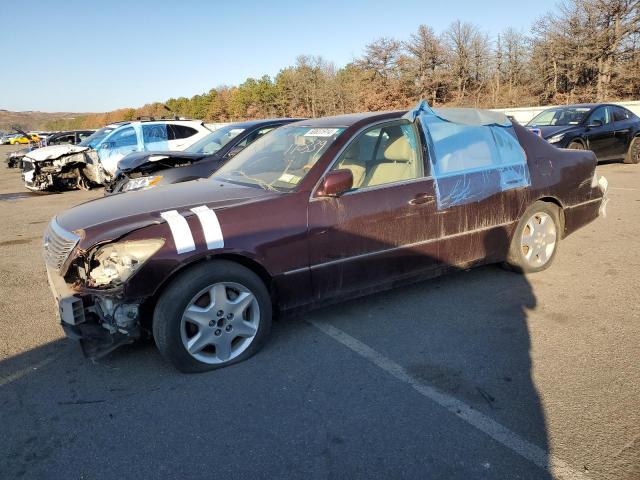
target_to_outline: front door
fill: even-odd
[[[603,106],[597,108],[589,117],[587,125],[588,130],[586,134],[588,141],[588,148],[594,152],[599,160],[611,158],[615,156],[616,142],[614,124],[611,113],[608,107]]]
[[[434,180],[425,176],[425,168],[420,139],[415,125],[405,120],[376,124],[358,135],[339,156],[331,169],[349,169],[355,178],[352,190],[334,198],[312,198],[309,205],[308,218],[310,237],[310,262],[314,291],[317,298],[324,298],[388,284],[396,280],[408,277],[437,265],[439,226],[440,218],[436,211]]]

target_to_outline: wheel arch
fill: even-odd
[[[561,223],[562,238],[564,238],[565,224],[565,216],[564,207],[561,201],[555,197],[550,196],[546,196],[537,199],[537,201],[541,201],[547,203],[553,204],[557,206],[559,210],[559,219]]]
[[[277,301],[277,295],[272,275],[268,271],[261,263],[247,255],[239,253],[223,253],[203,256],[183,265],[171,273],[160,285],[156,290],[153,295],[145,300],[142,306],[141,324],[145,327],[151,329],[153,318],[153,312],[158,301],[164,292],[174,279],[183,273],[204,263],[219,260],[225,260],[234,262],[245,267],[257,275],[262,280],[270,295],[274,309],[276,311]]]
[[[567,144],[567,148],[571,143],[579,143],[586,149],[588,149],[588,143],[587,139],[582,137],[578,135],[570,139]]]

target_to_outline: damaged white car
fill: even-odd
[[[96,185],[101,185],[110,180],[116,170],[119,160],[129,153],[148,150],[178,151],[188,147],[211,132],[201,121],[187,120],[140,120],[129,122],[123,122],[111,124],[97,131],[92,135],[76,145],[60,145],[45,147],[29,152],[23,159],[22,175],[26,188],[36,191],[51,190],[86,189]]]

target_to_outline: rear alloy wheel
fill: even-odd
[[[624,163],[631,164],[636,164],[640,163],[640,137],[635,137],[632,141],[630,145],[627,153],[624,160]]]
[[[200,372],[222,367],[244,360],[258,351],[268,336],[271,324],[271,300],[263,281],[252,271],[234,262],[214,260],[188,270],[174,280],[160,298],[155,309],[153,325],[154,338],[161,354],[183,372]]]
[[[506,265],[510,269],[526,273],[532,273],[544,270],[550,266],[557,252],[560,233],[559,211],[557,205],[539,201],[530,207],[522,217],[512,239]]]
[[[569,144],[568,149],[579,150],[585,150],[585,146],[580,142],[578,141],[574,141]]]

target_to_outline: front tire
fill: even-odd
[[[569,144],[568,149],[579,150],[585,150],[585,147],[581,142],[577,141],[573,141]]]
[[[627,153],[624,159],[624,163],[631,164],[636,164],[640,163],[640,137],[635,137],[631,142]]]
[[[507,258],[504,266],[508,269],[522,273],[534,273],[544,270],[550,266],[556,255],[560,238],[561,226],[559,208],[554,204],[538,201],[527,209],[520,220],[512,238]]]
[[[189,269],[176,277],[162,294],[155,308],[153,322],[153,335],[160,354],[181,371],[187,373],[208,371],[242,361],[255,354],[264,344],[270,331],[272,318],[272,302],[264,282],[252,271],[234,262],[223,260],[212,260]]]

